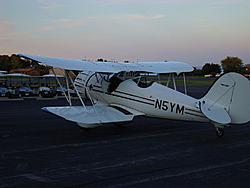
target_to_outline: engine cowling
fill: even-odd
[[[94,74],[93,72],[87,71],[86,72],[82,72],[78,74],[75,80],[75,86],[80,95],[83,99],[89,99],[89,98],[86,87],[88,87],[88,83],[90,79]]]

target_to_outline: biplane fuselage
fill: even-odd
[[[190,121],[209,122],[210,120],[204,116],[198,107],[198,100],[194,98],[172,89],[156,82],[147,83],[143,82],[139,82],[141,77],[133,78],[122,81],[116,86],[117,88],[113,91],[109,91],[109,87],[112,85],[112,81],[108,81],[104,79],[104,75],[102,76],[93,74],[89,76],[85,73],[80,73],[80,75],[76,78],[76,82],[78,89],[83,88],[82,95],[88,98],[91,97],[94,101],[94,103],[98,103],[98,105],[105,105],[115,107],[120,107],[129,111],[133,110],[140,115],[144,115],[150,117],[154,117],[166,119],[180,119],[186,121]]]

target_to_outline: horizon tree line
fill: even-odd
[[[201,70],[195,68],[193,72],[189,73],[189,75],[193,74],[194,75],[203,75],[210,74],[214,75],[219,74],[223,71],[224,73],[231,72],[246,73],[246,70],[244,69],[244,65],[241,58],[237,57],[227,56],[228,57],[222,60],[221,61],[221,67],[219,64],[213,63],[207,63],[203,66]],[[12,56],[4,55],[0,55],[0,70],[7,71],[9,72],[11,69],[26,68],[30,68],[43,70],[46,75],[47,71],[48,73],[49,67],[43,65],[35,61],[30,60],[22,58],[15,54],[10,55]],[[109,61],[100,58],[96,61],[107,62]],[[125,60],[127,61],[123,61],[128,63],[129,61]]]

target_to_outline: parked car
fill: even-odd
[[[63,87],[62,88],[60,87],[56,87],[56,95],[59,96],[63,96],[63,94],[64,96],[63,91],[67,94],[67,89]]]
[[[18,87],[10,87],[9,89],[10,93],[10,97],[19,97],[19,91]]]
[[[3,87],[0,87],[0,97],[10,97],[10,92],[7,88]]]
[[[69,92],[71,96],[76,97],[77,95],[76,91],[73,89],[69,89]]]
[[[19,88],[19,92],[18,96],[21,97],[28,96],[32,96],[33,94],[33,90],[32,92],[31,88],[24,86],[23,86]]]
[[[49,87],[41,86],[41,88],[40,86],[38,90],[39,94],[39,97],[44,97],[42,98],[49,97],[53,97],[54,95],[52,91]]]

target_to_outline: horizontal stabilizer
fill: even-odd
[[[67,120],[79,123],[86,124],[98,124],[103,123],[118,122],[131,121],[135,115],[131,114],[127,114],[127,115],[118,110],[108,106],[86,106],[86,110],[83,106],[64,106],[62,107],[44,107],[41,109],[45,111],[59,116],[66,119]]]
[[[229,124],[231,121],[231,119],[228,113],[224,107],[218,104],[214,104],[213,105],[214,101],[208,100],[202,100],[204,101],[200,102],[200,108],[202,113],[211,120],[217,123],[223,124],[224,125]]]

